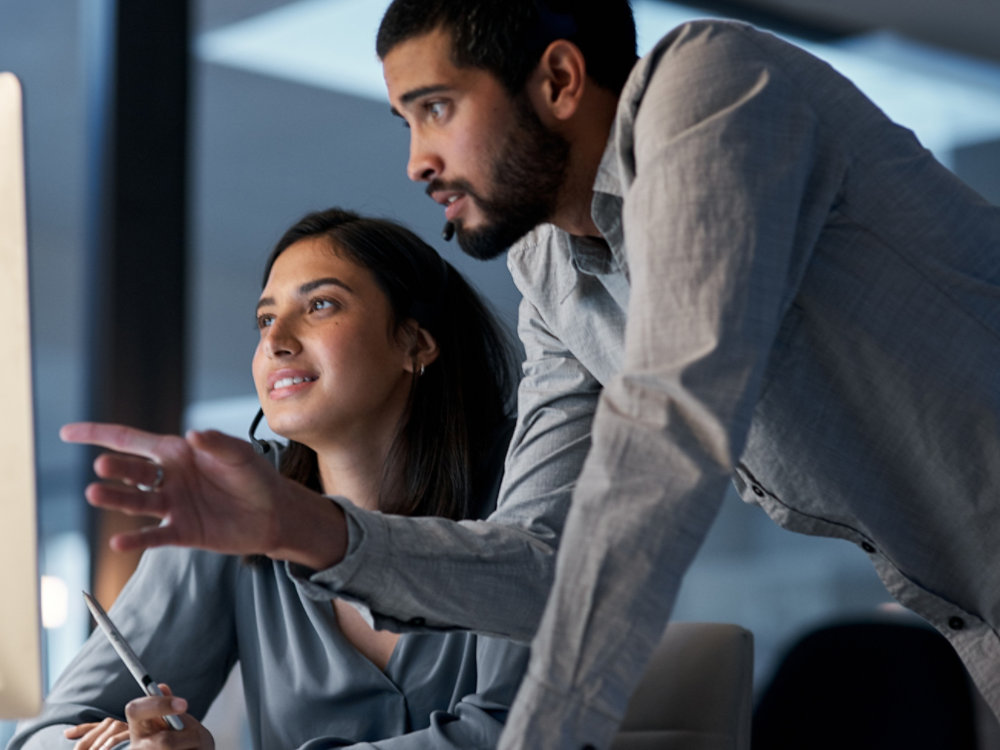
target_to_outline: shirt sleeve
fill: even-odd
[[[394,631],[460,628],[527,641],[534,634],[552,581],[555,553],[574,486],[588,448],[591,423],[600,387],[591,374],[558,342],[532,304],[523,300],[519,313],[519,334],[527,352],[518,393],[518,419],[508,453],[498,508],[486,521],[454,522],[438,518],[406,518],[358,509],[346,501],[339,501],[348,518],[349,550],[342,563],[320,572],[289,565],[288,571],[309,597],[323,599],[336,595],[368,609],[374,626]]]
[[[167,683],[175,693],[188,699],[190,714],[203,717],[236,659],[230,648],[236,636],[219,636],[219,632],[233,627],[232,608],[223,605],[233,599],[224,593],[232,577],[224,574],[228,558],[213,553],[166,547],[145,551],[137,569],[119,595],[109,614],[154,680]],[[69,726],[113,717],[123,721],[126,702],[142,696],[143,692],[120,659],[103,632],[96,628],[75,658],[69,664],[53,686],[38,717],[20,722],[8,750],[42,750],[71,747],[72,743],[61,732]],[[197,591],[218,591],[219,597],[198,596]]]
[[[623,368],[603,392],[595,419],[592,449],[578,483],[559,556],[553,592],[533,647],[532,661],[500,748],[609,746],[632,691],[666,623],[683,576],[716,515],[732,471],[744,446],[771,347],[834,197],[832,176],[823,173],[820,125],[804,93],[762,54],[748,33],[735,26],[691,25],[674,33],[646,87],[635,117],[631,148],[622,159],[634,159],[635,176],[624,197],[623,226],[631,285]]]

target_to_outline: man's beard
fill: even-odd
[[[515,96],[516,114],[514,125],[492,164],[491,197],[470,194],[484,215],[484,225],[473,229],[465,229],[460,222],[456,222],[457,238],[463,251],[474,258],[488,260],[497,257],[523,236],[552,216],[566,174],[570,145],[562,136],[547,130],[525,95]]]

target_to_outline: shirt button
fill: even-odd
[[[758,485],[753,485],[752,488],[753,493],[759,497],[765,497],[765,491]]]
[[[863,542],[861,545],[862,548],[866,553],[871,554],[875,553],[876,549],[871,543],[867,542]]]
[[[948,624],[949,628],[953,630],[962,630],[965,625],[964,619],[958,616],[954,616],[949,619]]]

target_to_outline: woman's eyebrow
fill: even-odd
[[[331,285],[339,287],[352,294],[355,292],[350,286],[340,279],[336,277],[323,277],[302,284],[298,289],[298,293],[300,296],[308,294],[318,288]],[[274,297],[261,297],[256,306],[257,311],[264,307],[271,306],[276,304]]]
[[[342,280],[336,277],[324,277],[302,284],[299,288],[299,295],[306,294],[320,287],[330,285],[339,286],[348,292],[353,293],[354,290]]]

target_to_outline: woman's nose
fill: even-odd
[[[277,357],[290,356],[299,352],[301,347],[291,322],[286,321],[274,320],[267,329],[264,340],[264,350],[268,357]]]

